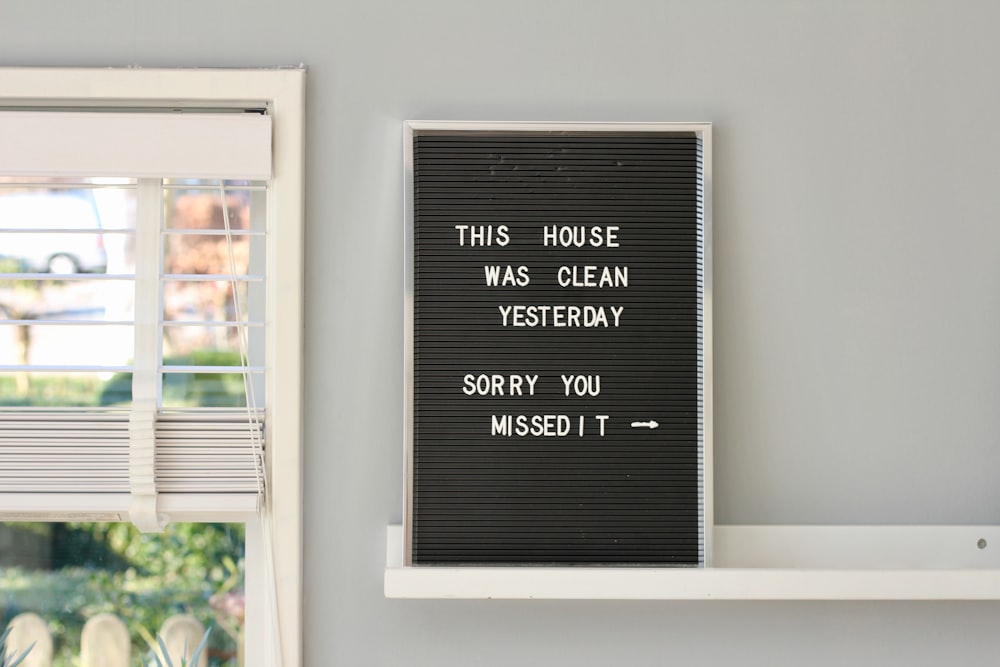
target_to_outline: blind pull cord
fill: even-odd
[[[219,185],[230,277],[230,285],[233,295],[234,312],[239,345],[240,360],[243,377],[248,424],[250,428],[251,453],[253,460],[259,494],[264,499],[266,492],[265,478],[263,466],[263,447],[260,424],[257,415],[257,407],[254,387],[250,371],[249,356],[249,328],[248,319],[244,321],[244,310],[239,294],[230,218],[224,182],[220,180]]]
[[[264,546],[263,550],[265,581],[265,593],[267,609],[276,631],[272,645],[271,663],[277,667],[281,667],[283,653],[281,645],[280,616],[277,604],[277,586],[273,547],[272,515],[270,511],[265,483],[262,432],[259,423],[254,385],[249,368],[249,324],[244,322],[242,306],[239,295],[230,221],[224,183],[220,179],[219,186],[223,216],[231,285],[238,336],[240,357],[243,375],[253,460],[257,477],[258,491],[261,497],[261,509],[258,513]]]

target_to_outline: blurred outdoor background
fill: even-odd
[[[0,178],[0,409],[45,408],[127,408],[131,401],[131,365],[134,346],[136,182],[95,178],[71,182],[38,178],[29,183]],[[132,663],[139,666],[165,619],[179,613],[191,614],[212,631],[208,650],[211,665],[238,665],[244,615],[244,526],[240,524],[175,524],[161,534],[143,535],[127,523],[10,523],[0,523],[0,630],[20,612],[35,612],[45,620],[55,645],[54,667],[79,666],[80,636],[84,622],[100,613],[113,613],[126,623],[132,642]],[[263,231],[251,229],[251,204],[257,191],[252,184],[227,183],[223,193],[217,183],[165,182],[160,292],[163,378],[161,389],[163,408],[242,407],[247,403],[242,366],[239,323],[247,323],[246,304],[261,303],[250,280],[224,280],[211,277],[225,274],[248,275],[253,256],[263,256]],[[224,234],[227,218],[232,235]]]

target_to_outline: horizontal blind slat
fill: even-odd
[[[0,409],[0,494],[19,493],[129,493],[129,414],[120,410],[22,410]],[[254,420],[244,411],[220,409],[163,412],[158,415],[155,428],[156,446],[156,475],[159,492],[173,494],[258,494],[258,472],[264,469],[262,464],[251,443],[263,441],[261,414],[253,415]]]
[[[156,424],[156,477],[158,490],[163,493],[205,493],[220,492],[257,494],[259,489],[258,472],[263,470],[263,465],[251,446],[251,442],[264,442],[259,422],[252,422],[246,413],[225,412],[217,413],[213,417],[198,410],[161,415]]]

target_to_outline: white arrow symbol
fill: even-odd
[[[645,427],[651,429],[655,429],[660,425],[655,421],[652,420],[648,421],[636,421],[631,423],[631,428],[636,428]]]

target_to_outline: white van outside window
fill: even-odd
[[[46,192],[16,192],[0,196],[0,257],[14,262],[22,271],[61,274],[90,273],[104,273],[107,269],[108,260],[104,245],[101,222],[96,205],[89,192],[81,190],[57,190]]]

